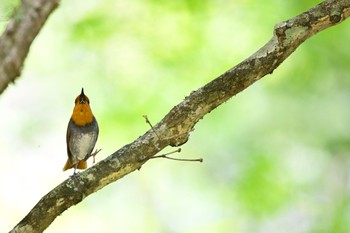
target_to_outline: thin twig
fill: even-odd
[[[164,158],[172,160],[180,161],[191,162],[203,162],[203,158],[193,159],[185,159],[177,158],[169,157],[165,155],[158,155],[160,156],[155,156],[150,158],[150,159],[159,158]]]
[[[153,126],[149,120],[147,116],[148,115],[143,115],[143,117],[148,125],[150,126],[152,130],[156,135],[158,139],[159,141],[160,139],[160,138]]]
[[[149,159],[161,158],[165,158],[167,159],[179,161],[194,162],[203,162],[203,159],[202,158],[194,159],[184,159],[171,157],[167,156],[174,153],[178,153],[181,152],[181,148],[178,148],[177,150],[164,154],[151,157]]]
[[[93,165],[95,162],[95,156],[102,150],[100,149],[96,149],[95,152],[89,155],[85,158],[85,162],[87,160],[91,157],[93,157]]]
[[[185,159],[175,158],[167,156],[168,155],[175,153],[177,153],[181,152],[181,148],[178,148],[177,150],[164,154],[156,156],[155,156],[145,159],[146,160],[157,158],[164,158],[172,160],[181,161],[199,162],[203,162],[203,160],[202,158],[196,159]],[[151,128],[158,138],[159,140],[160,138],[153,126],[149,120],[147,116],[148,115],[143,115],[143,117],[146,121],[146,122]]]

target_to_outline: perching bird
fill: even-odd
[[[76,173],[76,169],[87,169],[87,160],[91,154],[93,150],[97,140],[99,132],[98,124],[91,110],[90,105],[89,99],[84,93],[84,89],[82,89],[81,94],[76,97],[74,109],[68,125],[66,137],[67,148],[68,158],[63,170],[64,171],[74,167],[74,174]]]

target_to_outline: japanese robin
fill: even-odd
[[[77,169],[87,169],[87,163],[86,161],[90,156],[93,150],[97,140],[99,132],[98,124],[91,110],[90,105],[89,99],[84,93],[84,89],[82,89],[81,94],[75,98],[75,104],[72,115],[68,124],[66,136],[67,150],[68,158],[63,170],[64,171],[74,167],[74,175]]]

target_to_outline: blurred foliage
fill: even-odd
[[[133,173],[88,198],[56,219],[47,232],[114,232],[116,228],[121,232],[315,232],[350,232],[349,180],[350,130],[350,107],[349,22],[344,22],[309,39],[275,71],[212,112],[196,125],[188,143],[182,147],[181,157],[204,157],[204,164],[174,162],[161,160],[150,161],[138,172]],[[27,179],[36,180],[43,191],[31,195],[34,203],[57,182],[51,180],[48,186],[40,185],[43,180],[59,176],[61,181],[69,175],[60,173],[61,163],[54,169],[47,169],[45,179],[40,175],[44,166],[28,155],[31,151],[44,164],[51,164],[53,159],[64,162],[65,156],[64,133],[74,99],[83,85],[100,126],[100,136],[97,147],[103,149],[102,159],[125,144],[130,142],[149,129],[140,116],[146,113],[154,124],[187,95],[221,74],[249,56],[270,39],[275,24],[299,14],[316,5],[319,1],[246,0],[234,1],[211,0],[147,1],[95,0],[81,1],[64,1],[50,18],[32,47],[21,78],[0,97],[1,118],[8,122],[4,131],[12,134],[0,134],[0,140],[6,145],[4,154],[15,154],[12,163],[23,161],[36,171]],[[32,206],[27,199],[28,206],[23,210],[15,195],[12,199],[1,192],[3,203],[11,203],[12,217],[7,226],[0,226],[0,231],[7,230],[20,220]],[[19,1],[3,1],[5,6],[13,6]],[[1,8],[1,16],[8,15],[7,7]],[[26,183],[15,176],[11,183]],[[36,144],[43,148],[39,152],[32,147]],[[11,172],[4,167],[2,177]],[[76,226],[83,221],[85,226]],[[49,149],[51,158],[46,157]],[[21,186],[19,192],[26,188]]]

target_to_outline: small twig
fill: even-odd
[[[184,159],[171,157],[167,156],[174,153],[178,153],[181,152],[181,148],[178,148],[177,150],[164,154],[151,157],[149,159],[161,158],[165,158],[167,159],[179,161],[194,162],[203,162],[203,159],[202,158],[194,159]]]
[[[148,125],[150,126],[152,130],[156,135],[158,139],[159,141],[160,139],[160,138],[153,126],[149,120],[147,116],[148,115],[143,115],[143,117]]]
[[[93,165],[95,162],[95,156],[102,150],[100,149],[96,149],[95,152],[89,155],[85,158],[85,162],[87,160],[91,157],[93,157]]]
[[[199,162],[203,162],[203,160],[202,158],[196,159],[185,159],[175,158],[167,156],[168,155],[179,152],[181,152],[181,148],[178,148],[177,150],[164,154],[156,156],[151,157],[144,160],[144,161],[147,160],[157,158],[164,158],[172,160],[181,161]],[[153,132],[154,132],[158,139],[160,139],[160,138],[153,126],[149,120],[147,116],[148,115],[143,115],[143,117],[148,125],[150,126]]]
[[[155,156],[150,158],[150,159],[159,158],[165,158],[171,160],[181,161],[190,162],[203,162],[203,159],[202,158],[194,159],[184,159],[169,157],[165,155],[158,155],[160,156]]]

